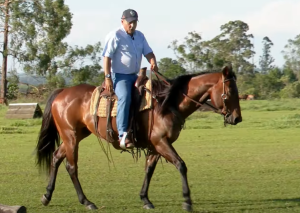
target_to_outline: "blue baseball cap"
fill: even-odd
[[[131,22],[136,20],[137,22],[138,20],[138,14],[135,10],[131,9],[128,9],[124,11],[122,15],[122,19],[124,19],[128,22]]]

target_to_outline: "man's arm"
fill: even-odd
[[[104,72],[106,77],[109,74],[110,77],[109,78],[105,77],[105,86],[106,90],[109,90],[107,91],[112,92],[113,90],[113,85],[111,77],[111,58],[109,57],[104,57]]]
[[[104,69],[105,75],[109,75],[107,74],[111,75],[111,58],[109,57],[104,57]]]
[[[153,52],[149,53],[146,55],[145,56],[148,61],[151,65],[151,68],[149,68],[153,71],[157,72],[158,70],[156,59],[156,58]]]

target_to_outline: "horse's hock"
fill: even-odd
[[[26,211],[26,207],[22,206],[11,206],[0,204],[0,213],[24,213],[28,212]]]

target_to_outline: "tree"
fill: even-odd
[[[254,65],[248,61],[256,54],[253,50],[253,45],[251,42],[252,34],[247,34],[249,27],[247,24],[241,21],[231,21],[221,26],[221,34],[208,41],[203,41],[200,35],[195,32],[190,32],[183,43],[179,45],[177,40],[173,41],[169,46],[174,52],[177,57],[179,63],[182,63],[187,70],[198,71],[203,68],[214,69],[220,68],[229,62],[232,64],[235,71],[241,73],[254,74]]]
[[[185,68],[182,67],[179,62],[170,58],[163,58],[158,62],[158,66],[161,73],[166,77],[170,79],[172,79],[184,74],[186,74],[186,72]]]
[[[101,84],[104,79],[104,75],[101,71],[101,67],[100,63],[101,59],[101,52],[102,50],[100,41],[94,45],[87,45],[85,48],[76,46],[74,48],[69,46],[67,52],[63,59],[57,62],[57,68],[64,73],[64,74],[72,79],[72,84],[75,85],[82,83],[88,83],[96,86]]]
[[[183,64],[188,71],[195,72],[200,70],[203,66],[203,56],[201,41],[201,37],[198,33],[194,32],[189,32],[187,37],[185,37],[185,42],[182,44],[178,44],[178,40],[175,40],[167,47],[172,49],[177,57],[179,63]]]
[[[268,72],[268,74],[263,74],[259,73],[255,75],[254,83],[256,91],[257,95],[258,93],[259,98],[264,99],[279,98],[279,94],[284,85],[281,79],[282,75],[281,69],[275,68]]]
[[[270,70],[274,68],[275,67],[271,64],[274,62],[274,58],[271,56],[270,51],[271,53],[271,48],[273,45],[272,41],[267,37],[264,37],[262,42],[263,44],[263,52],[262,56],[260,56],[259,64],[260,64],[261,73],[265,74]]]
[[[284,68],[282,72],[283,72],[283,74],[282,79],[285,84],[294,83],[292,82],[298,81],[296,74],[290,69],[288,68]]]
[[[19,85],[18,87],[19,80],[19,76],[17,75],[17,71],[14,69],[13,69],[9,71],[9,75],[10,74],[7,78],[8,85],[7,88],[7,99],[13,99],[17,98],[17,96],[19,92]]]
[[[284,56],[285,62],[285,67],[292,70],[297,76],[299,80],[300,74],[300,34],[293,39],[289,39],[287,45],[285,45],[284,49],[282,52]]]
[[[206,42],[205,45],[210,49],[211,55],[211,60],[213,65],[216,66],[216,62],[218,62],[217,66],[223,65],[222,63],[228,62],[232,63],[233,68],[236,72],[244,74],[246,73],[250,74],[254,74],[254,66],[252,63],[248,62],[255,53],[252,49],[253,49],[253,45],[250,40],[253,38],[253,34],[246,34],[249,29],[249,25],[239,20],[237,21],[231,21],[225,24],[220,27],[222,33],[211,40]]]
[[[298,81],[296,82],[294,82],[288,85],[281,90],[280,93],[281,98],[300,98],[300,82]]]
[[[46,86],[48,93],[45,95],[49,95],[49,93],[50,93],[57,88],[62,88],[66,86],[66,81],[64,75],[61,73],[57,73],[57,74],[53,76],[51,75],[46,76],[46,80],[47,82]]]
[[[46,74],[53,60],[57,57],[61,57],[66,51],[68,45],[62,40],[69,34],[72,25],[71,21],[72,15],[70,12],[68,7],[64,4],[64,0],[0,0],[0,4],[1,8],[0,13],[0,22],[4,29],[3,40],[3,49],[2,53],[3,57],[2,76],[2,83],[1,98],[5,98],[6,94],[6,87],[7,57],[11,56],[17,59],[19,63],[23,65],[24,72],[35,73],[41,75]]]

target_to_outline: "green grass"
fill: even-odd
[[[222,212],[265,213],[274,212],[278,213],[300,212],[300,143],[299,139],[300,115],[300,100],[277,100],[275,101],[245,101],[241,102],[243,122],[235,126],[224,127],[222,116],[209,112],[196,112],[188,119],[179,139],[174,145],[179,154],[184,160],[188,168],[188,178],[194,205],[194,212]],[[156,208],[149,211],[142,209],[142,203],[139,199],[139,193],[144,177],[144,156],[135,163],[129,154],[125,153],[121,154],[116,150],[112,151],[115,164],[109,167],[106,159],[95,137],[91,136],[81,142],[79,152],[79,178],[86,196],[99,207],[105,207],[94,212],[152,212],[181,212],[182,196],[180,175],[173,165],[164,161],[158,164],[150,186],[149,196]],[[59,170],[55,189],[51,203],[45,208],[40,202],[40,197],[46,192],[47,180],[45,174],[40,174],[35,166],[33,152],[41,123],[41,119],[23,120],[7,120],[3,118],[6,111],[6,107],[0,107],[0,126],[4,129],[20,130],[13,134],[0,131],[1,137],[0,172],[0,203],[8,205],[25,205],[29,213],[44,212],[88,212],[79,202],[73,185],[62,163]]]

